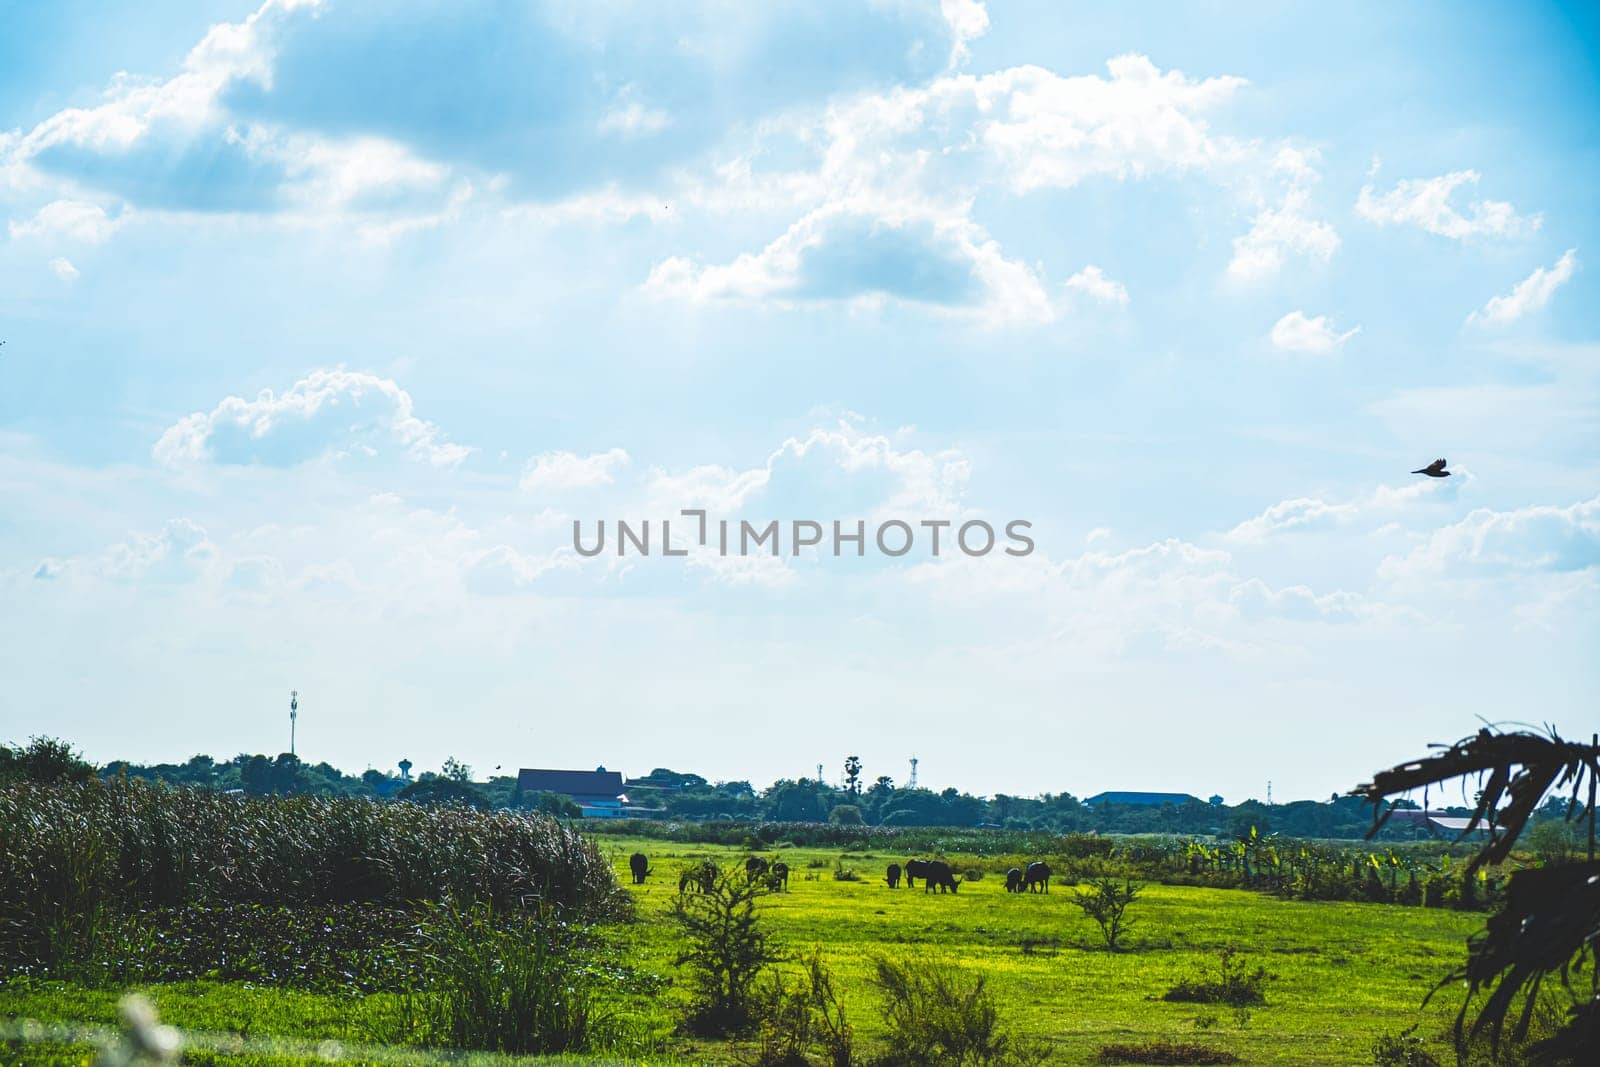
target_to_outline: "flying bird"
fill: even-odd
[[[1440,457],[1424,468],[1412,471],[1413,474],[1421,474],[1435,478],[1449,477],[1451,472],[1445,469],[1447,465],[1447,460]]]

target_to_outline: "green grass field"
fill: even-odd
[[[1389,905],[1294,902],[1246,891],[1148,885],[1130,912],[1136,919],[1126,951],[1107,952],[1093,924],[1071,902],[1073,889],[1056,884],[1048,894],[1007,895],[997,874],[966,882],[954,896],[886,888],[884,866],[908,857],[792,848],[781,853],[793,869],[788,890],[763,904],[780,946],[796,955],[818,948],[839,979],[851,1020],[864,1039],[878,1035],[873,991],[867,980],[874,958],[945,959],[988,977],[1019,1033],[1049,1045],[1054,1063],[1092,1063],[1103,1043],[1165,1039],[1194,1042],[1235,1052],[1246,1064],[1370,1064],[1373,1038],[1417,1024],[1442,1059],[1448,1051],[1443,1039],[1459,999],[1445,994],[1424,1010],[1422,996],[1463,956],[1465,936],[1480,926],[1483,916]],[[200,982],[149,989],[166,1022],[188,1029],[246,1036],[254,1052],[217,1051],[193,1054],[191,1061],[242,1065],[316,1062],[310,1046],[261,1052],[263,1039],[336,1040],[348,1048],[399,1041],[395,997],[332,996]],[[681,867],[697,859],[743,860],[742,850],[603,837],[600,842],[627,883],[626,856],[637,848],[651,857],[654,872],[645,886],[634,887],[639,921],[607,931],[629,960],[645,972],[674,978],[675,932],[666,920]],[[734,1044],[686,1039],[672,1033],[684,992],[671,984],[658,994],[638,994],[617,1005],[641,1040],[637,1060],[736,1064],[745,1051]],[[1241,1016],[1224,1006],[1167,1003],[1159,998],[1176,980],[1215,969],[1219,951],[1233,946],[1279,976],[1268,988],[1268,1003]],[[15,983],[0,989],[0,1016],[105,1025],[115,1019],[116,993],[50,983]],[[92,1048],[57,1044],[8,1054],[24,1064],[88,1063]],[[835,863],[860,873],[861,881],[835,880]]]

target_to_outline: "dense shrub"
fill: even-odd
[[[854,1033],[836,993],[831,973],[822,962],[819,953],[814,952],[806,960],[801,974],[792,981],[777,973],[757,994],[758,1027],[755,1044],[754,1067],[805,1067],[817,1060],[830,1067],[853,1067],[857,1061]]]
[[[1252,971],[1234,948],[1225,948],[1219,955],[1219,965],[1217,974],[1181,980],[1162,997],[1169,1002],[1223,1004],[1234,1007],[1250,1007],[1266,1004],[1265,986],[1277,977],[1260,965]]]
[[[1140,1044],[1109,1044],[1101,1047],[1097,1062],[1104,1064],[1197,1065],[1222,1065],[1240,1063],[1239,1057],[1225,1050],[1194,1044],[1165,1041],[1153,1041]]]
[[[968,976],[952,965],[922,959],[911,965],[887,958],[876,959],[873,981],[880,994],[888,1050],[880,1061],[887,1067],[921,1067],[930,1063],[958,1067],[1024,1064],[1042,1059],[1041,1051],[1020,1043],[1002,1020],[998,1001],[982,975]]]
[[[684,943],[674,963],[687,969],[693,996],[685,1020],[686,1031],[711,1037],[744,1031],[757,1020],[755,989],[765,969],[779,959],[759,914],[758,900],[770,891],[762,880],[749,877],[742,867],[721,868],[703,883],[682,885],[670,914],[684,936]]]
[[[587,919],[620,914],[627,905],[610,866],[592,844],[554,819],[543,816],[326,797],[243,797],[117,780],[59,785],[17,784],[0,789],[0,966],[67,964],[100,937],[112,917],[192,905],[260,905],[268,908],[366,903],[397,907],[447,899],[513,908],[539,902]]]

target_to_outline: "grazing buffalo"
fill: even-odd
[[[768,886],[774,890],[786,890],[789,874],[789,868],[786,862],[776,861],[771,864],[768,876]]]
[[[1005,890],[1010,893],[1022,892],[1024,873],[1020,868],[1012,867],[1007,870],[1006,875]]]
[[[769,868],[769,863],[766,859],[756,856],[750,856],[745,863],[745,870],[748,877],[754,879],[765,875]]]
[[[646,855],[640,852],[634,852],[629,859],[629,865],[634,884],[643,884],[650,872],[648,859]]]
[[[679,882],[679,892],[709,892],[713,887],[720,873],[716,864],[710,860],[704,860],[686,868],[681,872]]]
[[[949,865],[941,861],[927,861],[924,877],[925,881],[924,888],[926,892],[931,889],[935,889],[942,894],[947,888],[952,893],[956,893],[959,883]]]
[[[1024,877],[1024,886],[1030,892],[1034,891],[1036,887],[1047,894],[1051,869],[1047,864],[1041,861],[1035,861],[1028,864]]]
[[[889,888],[896,889],[901,878],[902,870],[900,865],[896,863],[890,863],[887,868],[886,879]]]
[[[903,869],[907,887],[914,888],[916,878],[926,878],[930,861],[913,859],[906,862]]]

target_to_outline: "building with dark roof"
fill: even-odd
[[[623,774],[600,767],[593,771],[546,769],[520,769],[516,789],[525,796],[545,792],[564,795],[577,803],[585,818],[621,818],[628,800],[624,792]]]
[[[1158,806],[1167,805],[1180,806],[1190,803],[1201,803],[1198,797],[1185,793],[1122,791],[1110,791],[1100,793],[1086,799],[1084,803],[1091,807],[1109,804],[1131,806]]]

